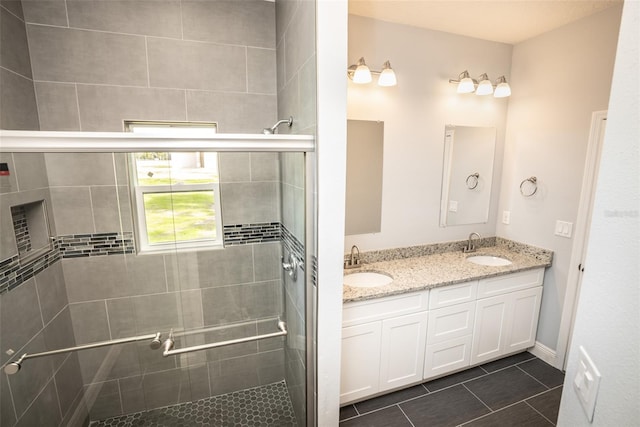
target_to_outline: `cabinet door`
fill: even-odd
[[[476,304],[476,313],[472,347],[471,364],[475,364],[496,358],[503,354],[506,341],[506,333],[507,317],[509,314],[509,302],[511,298],[509,294],[478,300]]]
[[[520,350],[529,348],[535,345],[535,341],[541,301],[542,286],[534,288],[528,289],[511,294],[510,308],[511,312],[508,330],[505,350],[505,354],[511,353]]]
[[[379,391],[388,390],[422,380],[428,319],[427,312],[421,312],[410,315],[384,320],[382,324],[380,383]]]
[[[340,404],[345,403],[376,393],[379,387],[381,336],[381,321],[342,328],[341,381]]]

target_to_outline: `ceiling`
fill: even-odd
[[[349,13],[385,21],[452,33],[477,38],[510,44],[515,44],[605,9],[616,4],[620,4],[623,0],[349,0]]]

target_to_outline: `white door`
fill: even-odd
[[[555,361],[551,361],[557,369],[565,368],[575,315],[575,309],[585,268],[584,262],[587,248],[594,200],[602,148],[606,127],[607,111],[598,111],[593,113],[584,171],[580,201],[574,235],[569,274],[567,280],[567,289],[565,294],[556,353]]]
[[[342,335],[341,382],[340,403],[344,403],[376,393],[379,387],[381,331],[381,322],[377,321],[365,324],[343,328]]]
[[[476,302],[476,313],[472,345],[471,364],[477,364],[498,357],[503,353],[504,345],[506,338],[506,319],[508,312],[509,294],[489,298],[481,299]]]
[[[422,380],[426,341],[428,312],[420,312],[415,314],[384,320],[382,324],[382,331],[380,365],[380,391],[388,390]]]
[[[542,286],[520,291],[509,294],[512,300],[509,302],[511,314],[507,325],[508,329],[505,350],[506,354],[514,352],[518,350],[523,350],[534,346],[535,342],[542,292]]]

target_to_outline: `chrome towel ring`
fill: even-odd
[[[520,185],[520,190],[521,194],[525,197],[529,197],[534,195],[537,191],[537,178],[534,176],[528,178],[523,180]]]
[[[475,189],[477,186],[479,182],[479,173],[476,172],[476,173],[469,175],[466,180],[466,185],[468,189]]]

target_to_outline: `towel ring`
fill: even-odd
[[[476,172],[476,173],[469,175],[466,180],[466,185],[468,189],[475,189],[477,186],[479,182],[479,173]]]
[[[525,197],[529,197],[534,195],[537,191],[537,178],[534,176],[528,178],[523,180],[520,185],[520,190],[521,194]],[[525,190],[525,183],[527,183],[531,184],[527,187],[531,187],[529,191]]]

